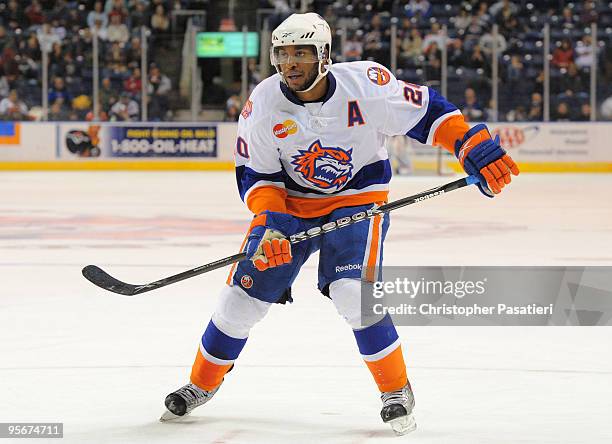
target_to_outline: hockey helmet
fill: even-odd
[[[286,84],[286,80],[280,68],[281,64],[286,62],[280,49],[281,47],[294,45],[307,46],[313,46],[316,50],[316,58],[302,60],[302,63],[318,63],[318,74],[310,86],[300,92],[306,92],[313,88],[321,79],[327,75],[328,69],[332,62],[330,57],[332,36],[330,28],[326,21],[319,15],[315,13],[306,13],[304,14],[293,14],[281,23],[272,33],[272,45],[270,49],[270,59],[272,64],[280,75],[283,82]]]

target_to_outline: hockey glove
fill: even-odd
[[[292,261],[291,246],[287,236],[298,231],[299,225],[298,219],[288,214],[268,211],[264,211],[254,218],[250,226],[246,249],[247,258],[252,261],[255,267],[260,271],[290,263]]]
[[[500,193],[504,186],[511,182],[511,174],[518,175],[519,169],[513,160],[500,145],[499,135],[493,140],[486,125],[478,124],[469,130],[461,140],[457,140],[455,144],[455,154],[463,168],[468,174],[476,176],[479,180],[478,187],[485,196],[493,198],[495,194]]]

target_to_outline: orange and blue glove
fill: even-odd
[[[455,144],[455,154],[466,173],[479,179],[478,187],[485,196],[493,198],[495,194],[499,194],[504,187],[511,182],[511,175],[519,175],[519,168],[512,159],[500,145],[499,135],[493,139],[486,125],[478,124],[469,130],[464,136],[462,140],[457,140]]]
[[[247,259],[251,260],[256,268],[261,271],[291,263],[292,259],[291,246],[287,236],[299,231],[299,220],[295,217],[288,214],[268,211],[264,211],[255,217],[252,222],[249,231],[246,247]]]

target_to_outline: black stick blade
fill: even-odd
[[[138,286],[125,283],[111,276],[100,268],[94,265],[89,265],[83,268],[82,273],[84,277],[95,285],[103,289],[122,295],[131,296],[147,290],[143,288],[144,286]]]

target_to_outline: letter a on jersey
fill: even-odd
[[[348,127],[352,127],[356,124],[361,125],[365,124],[362,114],[357,101],[348,101]]]
[[[334,188],[339,189],[344,186],[352,176],[352,149],[346,150],[336,147],[324,147],[318,139],[311,144],[307,150],[299,150],[299,154],[293,157],[292,165],[295,165],[294,171],[298,173],[309,183],[323,189],[330,189]]]

